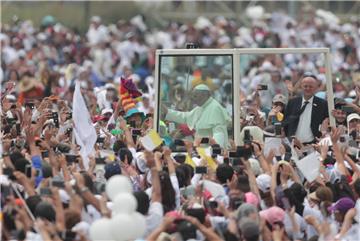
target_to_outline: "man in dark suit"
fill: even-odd
[[[294,98],[289,101],[285,111],[285,116],[284,127],[285,133],[287,137],[296,136],[302,143],[309,144],[314,142],[316,137],[321,137],[320,126],[324,119],[328,117],[328,107],[326,101],[315,96],[318,86],[318,81],[315,75],[309,74],[311,73],[306,73],[302,78],[301,83],[301,87],[303,91],[303,95],[299,97]]]

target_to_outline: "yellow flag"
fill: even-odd
[[[185,164],[187,164],[193,167],[194,169],[196,166],[196,165],[192,159],[189,154],[186,154]]]
[[[210,155],[209,157],[206,153],[205,148],[198,147],[197,150],[197,151],[201,158],[207,161],[207,163],[208,167],[215,171],[217,167],[217,164],[216,163]]]

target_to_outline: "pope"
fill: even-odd
[[[161,106],[162,112],[165,116],[165,120],[166,120],[181,124],[187,124],[190,129],[196,131],[196,137],[212,137],[221,147],[226,148],[228,145],[228,134],[227,127],[231,122],[231,118],[224,107],[212,97],[210,91],[209,86],[202,84],[196,86],[193,90],[191,94],[191,101],[197,106],[189,112],[183,112],[169,109],[164,105]]]

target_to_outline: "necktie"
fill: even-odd
[[[298,114],[299,118],[300,116],[304,111],[306,107],[309,102],[310,101],[305,101]]]

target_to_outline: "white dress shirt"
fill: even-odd
[[[302,114],[300,116],[298,126],[296,132],[296,136],[302,143],[306,142],[310,142],[314,140],[314,137],[311,128],[311,118],[313,102],[314,97],[312,97],[307,101],[309,102],[306,107]],[[306,101],[303,96],[302,100],[302,104],[301,107],[303,106],[305,101]]]

